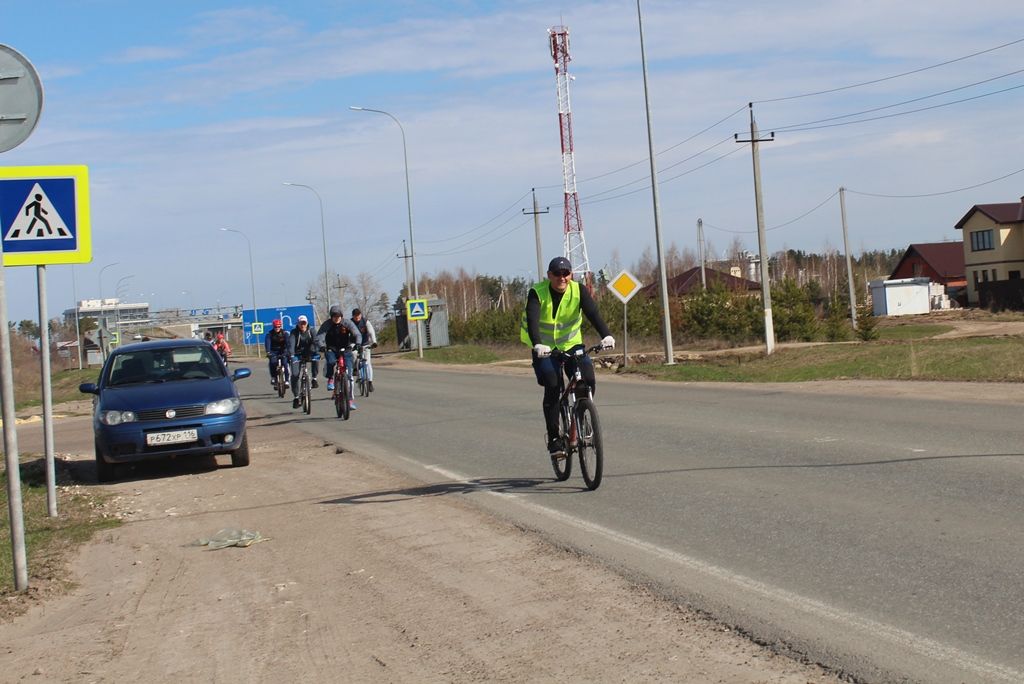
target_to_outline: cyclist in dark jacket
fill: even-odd
[[[265,335],[265,347],[269,362],[269,370],[273,388],[277,390],[277,383],[276,372],[279,359],[283,365],[284,373],[284,385],[286,389],[289,385],[291,358],[287,351],[289,334],[283,330],[281,319],[274,319],[272,323],[272,330]]]
[[[330,308],[330,319],[321,325],[316,336],[318,346],[322,349],[326,349],[325,376],[328,381],[327,390],[333,392],[335,380],[333,376],[339,354],[343,355],[346,367],[347,381],[351,383],[351,375],[354,358],[349,346],[362,344],[362,336],[355,324],[344,318],[344,313],[341,306],[335,305]],[[354,402],[350,402],[351,408],[355,408]]]
[[[316,339],[308,324],[308,318],[304,315],[300,315],[297,320],[297,324],[288,337],[287,344],[287,353],[289,358],[293,359],[291,373],[293,378],[298,378],[300,371],[300,359],[311,360],[310,375],[313,389],[318,387],[317,377],[318,373],[318,361],[311,358],[317,350]],[[298,395],[299,385],[297,381],[292,383],[293,403],[293,408],[299,408],[300,402]]]

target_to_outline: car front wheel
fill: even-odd
[[[95,464],[97,482],[111,482],[115,477],[115,465],[106,461],[103,456],[103,450],[98,440],[94,442]]]
[[[250,464],[249,448],[246,436],[244,436],[240,445],[236,450],[231,453],[232,467],[244,467]]]

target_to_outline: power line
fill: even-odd
[[[1011,72],[947,90],[891,104],[842,115],[812,121],[771,128],[776,132],[784,131],[810,125],[834,121],[893,108],[967,89],[979,85],[1022,73],[1024,73],[1024,69],[1020,69]]]
[[[855,124],[891,118],[935,109],[980,99],[991,96],[1019,89],[1024,88],[1024,84],[957,100],[891,114],[865,118],[851,121],[794,128],[790,128],[782,127],[789,132],[796,132],[814,130]],[[801,126],[799,123],[793,126]]]
[[[768,103],[784,101],[832,93],[875,84],[922,72],[951,64],[985,54],[1023,42],[1024,37],[1013,41],[956,58],[928,66],[881,78],[824,90],[783,97],[755,101],[755,103]]]
[[[835,191],[811,209],[796,217],[785,222],[766,228],[765,231],[777,230],[802,220],[822,207],[838,194],[838,190]],[[710,224],[705,220],[702,225],[722,232],[736,234],[753,234],[757,232],[756,230],[734,230],[723,228]]]
[[[520,201],[530,194],[529,190],[513,202],[511,205],[487,221],[477,226],[462,233],[446,238],[431,240],[420,240],[419,243],[437,243],[454,240],[469,234],[485,227],[518,205]]]
[[[670,177],[659,181],[659,186],[663,185],[668,182],[697,171],[728,157],[744,149],[748,145],[742,145],[731,151],[693,168]],[[604,197],[592,200],[586,199],[581,199],[581,204],[585,205],[603,202],[621,198],[646,190],[650,188],[650,183],[640,188],[609,197]],[[730,136],[729,140],[733,139]]]
[[[685,139],[670,146],[656,153],[658,155],[666,153],[688,142],[713,129],[747,109],[746,104],[738,109],[712,124]],[[578,184],[596,180],[632,168],[641,164],[648,163],[649,159],[645,158],[601,174],[578,180]],[[539,186],[535,189],[550,189],[562,187],[560,183],[555,185]]]
[[[863,192],[846,188],[847,192],[864,196],[886,198],[922,198],[946,195],[973,189],[997,182],[1024,172],[1024,167],[994,179],[971,185],[946,191],[918,194],[900,195]]]
[[[465,249],[455,249],[448,251],[433,253],[420,253],[421,256],[448,256],[467,252],[475,250],[491,244],[506,237],[517,230],[532,222],[532,218],[528,218],[519,224],[518,224],[508,231],[487,242]]]

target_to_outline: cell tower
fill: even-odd
[[[570,79],[568,68],[571,59],[569,51],[569,31],[567,26],[556,26],[549,29],[551,54],[555,65],[564,186],[564,255],[572,263],[574,279],[586,284],[588,288],[592,288],[592,275],[590,269],[579,206],[579,202],[576,185],[576,178],[570,97]]]

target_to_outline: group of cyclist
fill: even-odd
[[[602,338],[600,347],[614,349],[615,342],[588,289],[572,279],[572,266],[568,259],[556,256],[548,265],[547,279],[536,283],[529,291],[521,325],[520,341],[532,348],[532,364],[538,384],[544,388],[542,407],[546,426],[548,451],[552,457],[564,456],[567,450],[559,431],[559,393],[561,362],[552,352],[566,352],[583,346],[582,325],[584,315]],[[376,335],[373,327],[358,308],[352,310],[351,319],[345,319],[342,307],[335,305],[330,308],[329,317],[314,334],[306,316],[299,316],[295,328],[284,332],[281,319],[275,319],[265,341],[271,379],[275,389],[278,362],[284,363],[285,385],[289,387],[290,379],[299,375],[301,361],[311,362],[312,388],[318,388],[318,362],[312,358],[317,351],[326,351],[325,377],[328,391],[333,392],[335,381],[353,382],[351,374],[355,367],[353,349],[359,349],[363,355],[369,391],[373,390],[373,376],[369,350],[376,345]],[[596,380],[593,363],[585,354],[577,361],[584,380],[594,392]],[[344,356],[348,377],[341,379],[333,377],[339,355]],[[300,407],[298,383],[291,383],[294,409]],[[350,409],[357,409],[354,401],[350,400]]]
[[[377,344],[375,329],[358,308],[352,310],[351,319],[346,319],[341,305],[332,305],[329,311],[329,319],[324,322],[315,333],[310,328],[308,319],[304,314],[298,317],[295,327],[289,332],[284,331],[281,319],[274,319],[271,331],[264,337],[272,385],[277,388],[277,366],[283,363],[286,389],[290,384],[293,397],[292,408],[299,408],[300,403],[298,383],[291,383],[291,378],[299,375],[301,362],[309,362],[312,388],[318,388],[319,363],[313,356],[319,351],[325,351],[325,365],[324,372],[328,391],[334,392],[336,382],[352,382],[352,373],[356,363],[353,349],[358,349],[365,368],[368,391],[373,391],[373,376],[370,349]],[[347,378],[335,378],[334,374],[339,356],[344,358]],[[353,400],[349,399],[350,411],[358,408]]]

